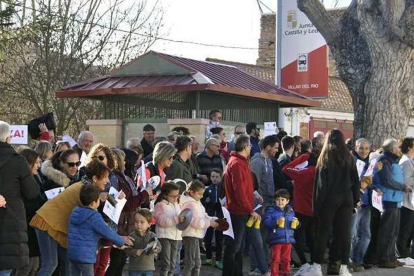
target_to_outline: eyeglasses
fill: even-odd
[[[177,198],[181,195],[176,195],[172,196],[170,195],[166,195],[167,197],[172,198]]]
[[[76,167],[74,166],[78,167],[82,164],[81,163],[80,161],[76,162],[66,162],[64,163],[68,164],[69,167]]]
[[[168,158],[170,162],[171,161],[174,159],[174,156],[171,156]]]
[[[220,147],[220,145],[214,144],[210,145],[213,146]]]
[[[107,157],[105,156],[96,156],[92,157],[92,159],[96,159],[96,158],[100,160],[98,161],[102,161]]]

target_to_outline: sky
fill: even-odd
[[[209,47],[191,44],[162,41],[157,41],[151,48],[151,50],[184,57],[200,60],[204,60],[208,57],[222,59],[232,61],[255,64],[258,54],[258,42],[260,35],[260,11],[256,0],[159,0],[164,10],[164,28],[162,29],[163,37],[176,40],[218,45],[241,47],[251,49],[232,49],[220,47]],[[276,12],[277,0],[261,0],[267,7]],[[339,0],[338,7],[348,6],[351,0]],[[336,0],[324,0],[326,7],[331,8]],[[270,12],[270,11],[263,7],[264,12]]]

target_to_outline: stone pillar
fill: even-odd
[[[122,127],[123,123],[122,120],[114,119],[110,119],[106,120],[87,120],[86,123],[88,125],[89,129],[94,135],[97,142],[102,143],[109,147],[122,147]]]

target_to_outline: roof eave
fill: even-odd
[[[208,84],[192,84],[190,85],[180,85],[164,86],[142,87],[118,88],[99,89],[85,90],[64,90],[55,92],[55,96],[58,98],[63,98],[86,97],[91,97],[111,95],[117,95],[150,93],[171,92],[199,91],[208,89]]]
[[[286,96],[273,94],[265,92],[244,89],[225,86],[217,85],[210,85],[210,90],[231,94],[255,98],[270,101],[268,100],[279,102],[282,107],[319,107],[321,104],[321,102],[308,99],[303,99],[295,97]]]

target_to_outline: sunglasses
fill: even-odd
[[[92,159],[96,159],[96,158],[100,161],[102,161],[107,157],[103,156],[95,156],[93,157],[92,158]]]
[[[244,134],[244,132],[236,132],[236,135],[240,135]]]
[[[167,159],[169,159],[169,161],[173,161],[174,157],[175,156],[171,156]]]
[[[69,167],[76,167],[74,166],[78,167],[82,164],[81,163],[80,161],[76,162],[66,162],[64,163],[68,164]]]

